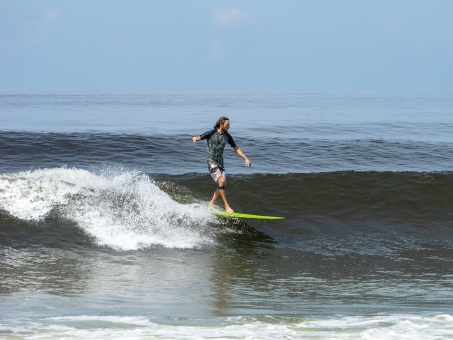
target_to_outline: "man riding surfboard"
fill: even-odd
[[[225,145],[228,143],[240,157],[244,159],[247,167],[251,167],[251,162],[239,148],[235,143],[232,137],[228,132],[230,125],[229,117],[220,117],[212,130],[208,131],[201,135],[192,137],[193,143],[206,139],[207,141],[207,158],[208,168],[211,176],[217,184],[218,186],[209,204],[209,208],[213,208],[215,202],[219,196],[222,197],[225,206],[225,210],[230,213],[234,213],[234,211],[228,204],[225,192],[226,182],[226,176],[223,157],[223,153]]]

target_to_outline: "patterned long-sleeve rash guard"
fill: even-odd
[[[201,135],[201,140],[207,139],[207,160],[208,164],[216,164],[220,169],[224,170],[224,163],[223,154],[224,148],[227,143],[232,147],[237,147],[232,137],[229,133],[225,132],[221,134],[215,129],[208,131]]]

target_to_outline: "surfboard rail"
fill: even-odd
[[[285,219],[285,217],[277,216],[273,216],[257,215],[241,213],[229,213],[225,211],[212,211],[212,214],[218,217],[232,218],[241,219],[245,219],[266,220],[281,220]]]

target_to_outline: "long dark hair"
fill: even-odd
[[[220,117],[217,121],[214,126],[214,129],[219,129],[221,124],[222,124],[226,121],[230,119],[226,117]]]

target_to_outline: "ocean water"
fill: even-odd
[[[453,339],[453,92],[371,93],[150,93],[26,94],[0,93],[0,339],[90,338],[175,339]],[[231,207],[240,212],[287,217],[281,221],[229,220],[212,216],[206,207],[216,186],[206,171],[206,142],[192,143],[191,137],[211,129],[218,116],[229,116],[234,139],[253,164],[247,169],[242,159],[226,146],[227,192]]]

